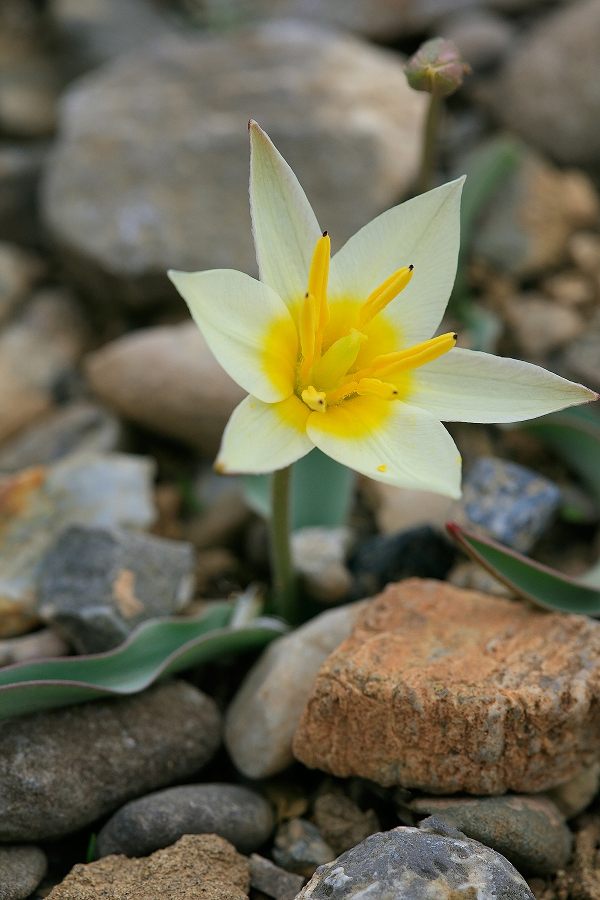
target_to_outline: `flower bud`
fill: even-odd
[[[409,60],[405,68],[407,79],[411,87],[417,90],[426,91],[437,97],[443,97],[451,95],[463,84],[463,76],[472,71],[469,65],[462,60],[459,49],[452,41],[441,38],[434,38],[423,43],[418,50]]]

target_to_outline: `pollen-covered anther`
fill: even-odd
[[[302,391],[301,398],[304,403],[312,410],[318,412],[325,412],[327,407],[326,394],[322,391],[317,391],[312,384]]]
[[[393,384],[373,378],[362,378],[358,383],[356,391],[359,395],[373,395],[385,400],[390,400],[397,399],[399,395],[398,388]]]
[[[372,292],[362,306],[359,313],[358,328],[361,329],[367,324],[391,302],[409,283],[413,275],[414,267],[411,265],[397,270]]]

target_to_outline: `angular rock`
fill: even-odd
[[[25,900],[37,887],[46,873],[47,867],[47,859],[45,854],[39,847],[28,845],[14,845],[6,847],[0,847],[0,900]]]
[[[295,818],[283,823],[277,831],[272,852],[273,858],[278,865],[287,870],[301,875],[310,878],[318,867],[334,859],[335,853],[331,847],[325,842],[318,828],[313,824],[303,819]]]
[[[106,345],[86,358],[85,368],[91,387],[98,398],[125,418],[190,444],[209,455],[216,455],[224,427],[233,410],[246,394],[219,366],[196,325],[191,322],[176,326],[167,326],[138,330]]]
[[[232,845],[216,835],[185,835],[173,846],[157,851],[148,858],[130,859],[123,856],[110,856],[87,865],[77,864],[60,884],[49,893],[48,900],[95,900],[102,896],[115,900],[166,900],[190,900],[199,896],[206,900],[246,900],[249,887],[249,864],[247,858],[238,853]]]
[[[1,627],[3,615],[36,615],[38,569],[43,558],[63,530],[74,524],[95,527],[121,527],[149,528],[155,517],[151,488],[154,474],[154,463],[148,459],[122,454],[81,453],[71,456],[48,467],[32,467],[0,481],[0,513],[3,518],[3,530],[0,536],[0,636],[8,637],[28,629],[32,625],[8,632]]]
[[[65,634],[79,653],[97,653],[112,649],[122,643],[140,623],[151,618],[171,615],[181,610],[190,600],[194,589],[194,554],[190,544],[116,528],[110,529],[71,526],[61,534],[42,562],[38,574],[38,611],[43,620]]]
[[[545,797],[525,796],[507,796],[480,799],[418,798],[411,803],[411,809],[418,813],[426,813],[456,827],[467,836],[484,844],[502,854],[523,874],[544,875],[552,874],[566,865],[572,849],[572,835],[556,805]]]
[[[250,883],[252,887],[277,900],[293,900],[304,885],[305,877],[287,871],[275,865],[270,861],[253,852],[250,858]]]
[[[172,679],[135,696],[85,704],[4,722],[0,734],[0,842],[51,839],[76,831],[131,799],[194,774],[212,757],[220,742],[220,716],[213,701],[189,683]]]
[[[311,596],[323,603],[334,604],[339,602],[350,593],[353,586],[353,579],[345,564],[347,551],[352,541],[352,534],[349,528],[306,527],[293,532],[291,536],[291,550],[294,567],[301,577],[305,587]]]
[[[105,305],[119,300],[131,309],[177,297],[165,274],[169,267],[186,270],[228,267],[255,272],[255,257],[248,220],[248,147],[246,129],[250,109],[297,173],[322,222],[338,246],[375,215],[394,203],[406,190],[417,170],[426,97],[408,88],[399,56],[308,23],[275,22],[236,32],[173,36],[115,61],[70,86],[63,98],[59,137],[46,170],[42,194],[43,217],[68,264],[73,278]]]
[[[454,830],[455,834],[448,834],[443,827],[438,828],[433,817],[429,822],[430,831],[402,826],[370,837],[356,847],[319,869],[298,896],[298,900],[349,900],[366,896],[373,900],[387,900],[391,897],[412,900],[434,897],[446,898],[467,896],[492,897],[505,900],[533,900],[533,895],[524,879],[503,856]]]
[[[372,834],[380,831],[380,825],[376,813],[371,809],[363,813],[357,804],[341,793],[327,793],[318,797],[314,804],[314,815],[315,821],[324,839],[338,855],[350,849],[360,843]]]
[[[361,611],[351,636],[326,659],[314,683],[294,739],[294,755],[306,765],[343,777],[357,775],[387,786],[396,784],[433,793],[499,794],[509,790],[535,794],[564,782],[600,757],[600,711],[596,700],[600,686],[600,623],[583,616],[549,613],[517,603],[428,580],[411,579],[389,587]]]
[[[253,779],[264,778],[282,771],[293,762],[292,739],[313,683],[321,665],[330,653],[350,634],[355,620],[363,604],[355,603],[322,613],[287,636],[278,639],[269,646],[250,670],[227,710],[225,724],[225,743],[235,765],[245,776]]]
[[[201,784],[176,787],[154,793],[130,802],[116,812],[98,834],[97,853],[99,857],[121,853],[130,857],[145,856],[158,849],[171,845],[185,834],[216,834],[232,843],[239,851],[247,854],[261,846],[270,836],[275,825],[272,807],[260,795],[244,787],[231,784]]]
[[[31,634],[0,640],[0,667],[26,661],[45,658],[54,658],[67,655],[70,651],[69,645],[55,632],[50,629],[42,629]]]
[[[492,457],[482,457],[474,465],[463,480],[463,497],[453,510],[452,518],[468,527],[474,527],[479,532],[523,553],[528,552],[550,523],[558,509],[561,498],[560,489],[548,479],[516,463]]]
[[[579,3],[566,5],[530,31],[508,59],[495,88],[492,102],[495,113],[505,125],[523,136],[526,140],[563,164],[582,165],[596,162],[600,152],[600,94],[589,86],[595,83],[600,63],[600,8],[595,0],[585,0]]]

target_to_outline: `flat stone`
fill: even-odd
[[[558,869],[564,868],[570,856],[572,847],[572,835],[556,805],[544,796],[509,796],[480,799],[418,798],[411,803],[411,809],[418,813],[426,813],[456,827],[467,836],[484,844],[502,854],[523,874],[544,875],[554,874]]]
[[[231,784],[200,784],[169,788],[132,801],[119,809],[103,827],[98,836],[96,853],[100,857],[121,853],[131,857],[143,856],[174,843],[184,834],[217,834],[229,841],[240,851],[247,854],[261,846],[270,836],[274,828],[274,817],[271,805],[258,794],[244,787]]]
[[[46,873],[47,861],[45,853],[39,847],[28,845],[14,845],[7,847],[0,847],[0,900],[25,900],[36,888]]]
[[[549,613],[518,603],[429,580],[411,579],[388,587],[360,613],[352,634],[326,659],[314,683],[294,739],[294,754],[304,764],[345,778],[356,774],[385,786],[396,784],[433,793],[501,794],[509,790],[537,794],[567,780],[600,756],[600,714],[596,702],[600,685],[600,623],[583,616]]]
[[[139,330],[112,341],[85,358],[85,372],[95,395],[104,403],[125,418],[158,432],[183,441],[211,456],[216,454],[223,430],[233,410],[246,394],[224,371],[216,361],[195,323],[186,323],[178,326],[164,326]]]
[[[360,843],[370,835],[380,831],[380,825],[376,813],[371,809],[364,812],[350,799],[340,792],[321,794],[314,803],[314,815],[315,821],[324,839],[338,855],[350,849]]]
[[[269,860],[253,852],[250,858],[250,883],[252,887],[277,900],[293,900],[304,885],[305,877],[287,871],[277,866]]]
[[[331,847],[325,842],[318,828],[313,824],[304,819],[294,818],[286,821],[279,828],[276,834],[272,853],[274,861],[281,867],[305,877],[310,878],[318,867],[334,859],[335,853]]]
[[[503,856],[454,830],[452,835],[431,817],[428,831],[403,826],[370,837],[356,847],[319,869],[298,896],[298,900],[343,900],[367,896],[372,900],[388,900],[394,898],[405,900],[423,900],[434,897],[445,898],[469,896],[502,900],[533,900],[533,895],[524,879]]]
[[[250,110],[291,165],[337,246],[403,195],[417,172],[426,97],[407,87],[401,56],[313,24],[286,21],[266,23],[243,31],[210,32],[173,36],[121,57],[70,86],[62,97],[59,135],[47,167],[42,192],[42,216],[63,255],[71,277],[109,312],[118,301],[132,311],[171,299],[184,309],[165,273],[169,267],[191,271],[219,267],[257,271],[248,215],[248,154],[247,123]]]
[[[79,653],[97,653],[112,649],[122,643],[140,623],[151,618],[174,615],[190,601],[194,587],[194,554],[191,544],[124,529],[103,529],[72,525],[63,532],[41,563],[38,574],[38,611],[43,620],[65,634]]]
[[[193,900],[199,896],[206,900],[246,900],[249,887],[249,864],[247,858],[238,853],[232,845],[218,835],[185,835],[171,847],[157,851],[148,858],[130,859],[124,856],[112,856],[87,864],[77,864],[60,884],[49,893],[48,900],[96,900],[101,896],[116,900],[165,900]]]
[[[197,773],[213,755],[220,742],[220,716],[213,701],[189,683],[174,680],[163,682],[133,697],[99,701],[3,722],[0,736],[0,841],[26,841],[58,838],[76,831],[133,798]]]
[[[292,739],[313,683],[321,665],[330,653],[349,635],[362,604],[355,603],[324,612],[290,634],[273,641],[250,670],[227,710],[225,724],[225,744],[236,767],[247,777],[255,779],[268,777],[284,770],[293,762]]]

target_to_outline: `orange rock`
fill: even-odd
[[[564,782],[600,755],[600,623],[583,616],[544,612],[519,603],[433,581],[414,578],[389,586],[366,607],[357,620],[352,635],[329,656],[319,671],[294,738],[294,755],[306,765],[343,777],[358,775],[387,786],[398,784],[435,793],[501,794],[506,791],[541,792]]]

